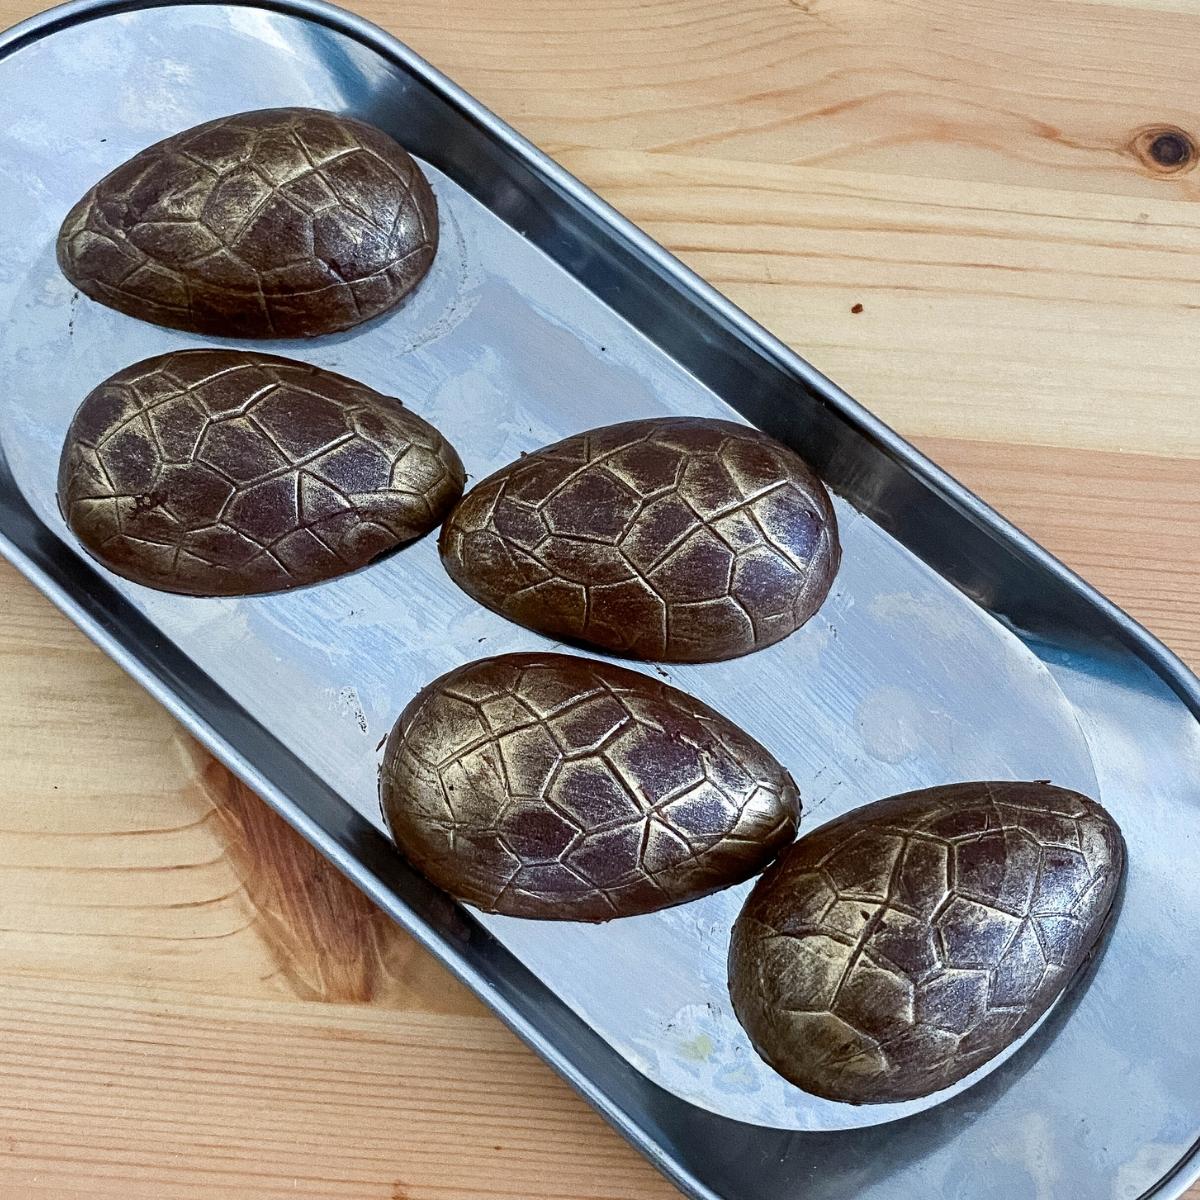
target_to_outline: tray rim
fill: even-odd
[[[1049,573],[1105,618],[1121,642],[1177,696],[1200,725],[1200,680],[1178,656],[1136,620],[916,448],[516,130],[393,35],[367,19],[324,0],[66,0],[0,31],[0,61],[64,29],[107,17],[151,9],[234,8],[272,12],[314,23],[350,38],[413,75],[484,132],[507,145],[533,173],[607,226],[610,231],[737,332],[753,349],[806,384],[841,419],[959,513],[1003,543],[1033,567]],[[0,553],[201,743],[486,1003],[493,1012],[680,1189],[699,1200],[722,1199],[663,1149],[484,977],[481,971],[416,913],[402,906],[385,880],[365,862],[358,859],[154,672],[145,670],[135,652],[101,618],[52,577],[10,537],[0,521]],[[1137,1200],[1178,1200],[1200,1177],[1199,1139]]]

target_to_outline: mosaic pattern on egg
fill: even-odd
[[[299,362],[249,351],[189,350],[155,357],[118,372],[88,395],[73,418],[60,463],[59,505],[69,525],[92,556],[120,575],[162,590],[197,595],[241,595],[281,590],[341,575],[434,528],[461,494],[465,476],[458,455],[440,432],[394,400],[345,377]]]
[[[682,417],[633,421],[582,433],[524,457],[475,486],[446,521],[441,540],[442,556],[450,576],[471,596],[511,620],[549,635],[648,660],[693,662],[727,659],[773,644],[800,628],[824,601],[840,560],[835,516],[825,488],[793,451],[754,429],[721,420]]]
[[[558,654],[512,654],[466,664],[428,685],[405,709],[388,740],[381,777],[381,797],[389,828],[402,851],[433,882],[480,909],[520,916],[600,921],[678,904],[748,878],[759,871],[795,836],[800,800],[791,777],[762,746],[718,713],[686,694],[636,672],[593,660]]]
[[[1124,867],[1124,847],[1118,827],[1104,809],[1084,796],[1043,783],[983,782],[948,785],[898,796],[850,813],[801,839],[758,882],[735,925],[730,954],[731,993],[736,1013],[765,1061],[798,1086],[830,1099],[861,1103],[914,1099],[948,1086],[979,1067],[1030,1028],[1088,960],[1108,919]]]
[[[392,309],[422,279],[434,259],[438,237],[436,202],[424,175],[404,149],[382,131],[353,119],[318,110],[283,108],[249,112],[208,122],[143,150],[96,184],[69,212],[58,238],[59,264],[66,275],[84,294],[121,312],[166,326],[213,335],[264,338],[311,336],[347,329]]]

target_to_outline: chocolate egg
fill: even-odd
[[[1079,794],[1044,783],[971,782],[908,793],[861,808],[816,830],[793,845],[757,883],[733,928],[729,960],[730,991],[735,1011],[759,1054],[790,1082],[821,1097],[858,1104],[916,1099],[947,1087],[981,1066],[1028,1030],[1072,981],[1094,951],[1110,918],[1126,859],[1119,829],[1103,807]]]
[[[474,487],[446,521],[440,544],[447,572],[468,594],[509,619],[556,638],[586,643],[628,656],[659,661],[698,662],[732,658],[778,642],[808,620],[825,599],[840,560],[835,516],[826,490],[793,451],[752,428],[724,421],[698,418],[660,418],[623,423],[577,435],[518,460]]]
[[[436,526],[461,494],[465,476],[458,455],[437,430],[394,400],[340,375],[273,355],[201,348],[157,356],[118,372],[86,396],[72,421],[61,458],[58,497],[63,516],[89,553],[112,571],[153,588],[194,595],[242,595],[287,589],[344,574]]]
[[[268,338],[309,336],[347,329],[393,308],[420,281],[433,261],[438,239],[436,203],[425,177],[406,151],[384,132],[354,119],[312,109],[279,107],[213,120],[148,147],[103,178],[70,210],[58,237],[58,262],[69,280],[86,295],[122,312],[158,324],[211,335]]]
[[[795,835],[800,806],[796,785],[768,751],[724,717],[683,692],[631,670],[573,655],[533,653],[498,656],[461,666],[429,684],[407,706],[388,738],[381,775],[381,802],[390,831],[404,855],[435,884],[480,909],[524,917],[601,921],[680,904],[747,879],[761,870]]]

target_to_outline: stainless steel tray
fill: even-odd
[[[49,12],[0,38],[0,302],[6,315],[0,350],[8,386],[0,414],[0,550],[244,779],[447,964],[690,1194],[727,1200],[866,1197],[1126,1198],[1180,1194],[1200,1135],[1200,1050],[1179,1023],[1200,990],[1190,923],[1200,903],[1200,685],[1161,645],[947,477],[405,47],[363,22],[323,3],[146,6],[85,1]],[[477,916],[452,905],[399,862],[381,833],[375,798],[376,744],[409,696],[434,674],[478,655],[546,644],[470,603],[442,573],[431,538],[347,579],[281,597],[201,601],[156,594],[105,574],[75,550],[53,501],[56,460],[72,409],[97,380],[136,358],[201,340],[135,322],[77,297],[54,267],[53,238],[65,209],[101,174],[147,143],[204,119],[247,108],[295,103],[350,111],[393,132],[426,162],[446,226],[433,274],[401,312],[347,336],[271,348],[339,370],[400,396],[452,438],[476,479],[533,447],[594,424],[673,411],[740,416],[798,447],[838,490],[846,561],[829,603],[798,636],[743,661],[659,670],[743,724],[791,767],[806,799],[807,828],[887,792],[967,777],[1049,778],[1102,798],[1125,828],[1132,865],[1121,919],[1094,976],[1001,1064],[927,1102],[854,1108],[821,1101],[786,1085],[756,1058],[730,1012],[723,979],[728,930],[746,887],[668,912],[592,928]]]

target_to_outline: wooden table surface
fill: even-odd
[[[1200,328],[1200,175],[1189,133],[1199,134],[1200,10],[1188,0],[404,0],[363,0],[358,10],[400,36],[565,165],[1200,667],[1200,437],[1196,371]],[[173,721],[7,566],[0,573],[0,1196],[141,1200],[320,1197],[324,1200],[658,1200],[678,1194],[478,1003],[183,734]],[[0,24],[30,15],[38,0],[0,0]]]

